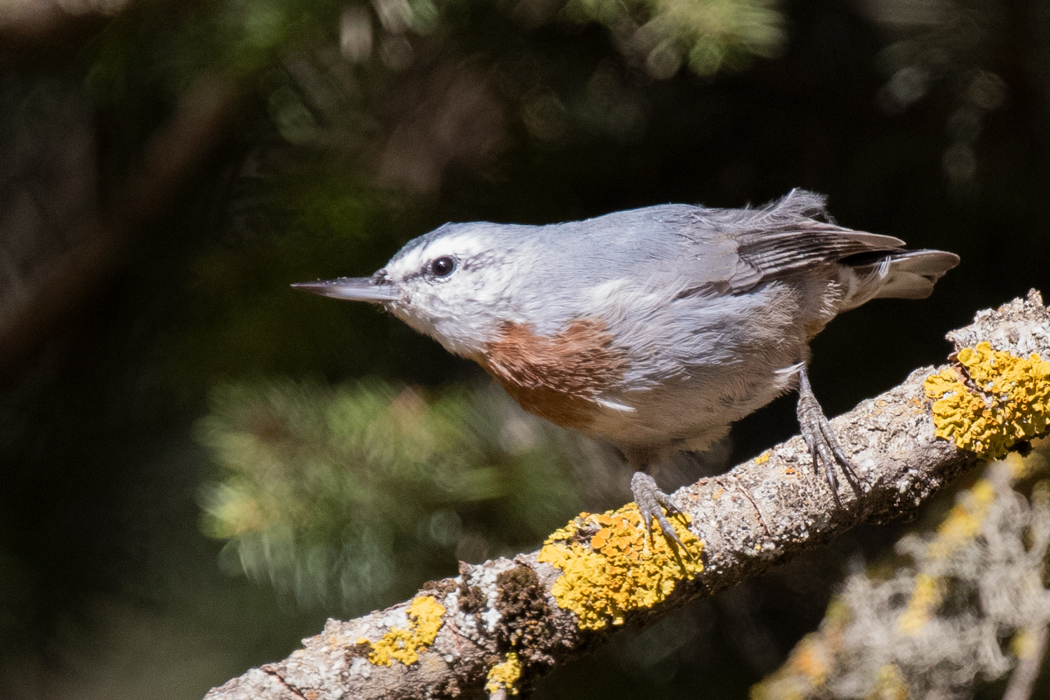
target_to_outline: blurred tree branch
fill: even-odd
[[[1046,625],[1041,625],[1035,631],[1030,633],[1033,638],[1031,642],[1031,649],[1020,655],[1020,659],[1010,678],[1007,688],[1003,696],[1003,700],[1028,700],[1031,696],[1037,678],[1042,668],[1047,648],[1048,629]]]
[[[1047,622],[1050,618],[1050,593],[1045,586],[1045,564],[1050,542],[1050,442],[1035,439],[1030,454],[1011,453],[1004,459],[989,463],[969,486],[955,494],[954,505],[943,513],[935,527],[923,526],[899,539],[889,560],[876,561],[850,574],[829,604],[819,629],[804,636],[776,671],[751,688],[751,700],[896,697],[927,698],[971,697],[978,681],[994,681],[1010,675],[1003,700],[1025,700],[1032,696],[1045,656]]]
[[[690,531],[703,542],[702,571],[693,576],[679,574],[670,581],[674,591],[656,605],[614,610],[612,618],[580,618],[561,606],[569,587],[586,583],[551,565],[548,549],[473,566],[463,563],[459,577],[426,583],[417,598],[348,622],[330,620],[320,635],[304,640],[304,646],[285,660],[253,669],[207,694],[210,700],[250,698],[403,698],[444,697],[513,694],[550,669],[586,652],[621,628],[641,628],[699,596],[710,595],[756,575],[863,522],[883,522],[910,513],[962,471],[977,463],[979,457],[935,436],[931,404],[924,391],[924,381],[937,370],[929,367],[917,369],[900,385],[832,421],[855,466],[858,479],[855,490],[842,493],[843,507],[837,510],[821,476],[813,472],[805,445],[798,436],[718,477],[704,479],[675,493],[675,501],[691,519]],[[974,324],[948,335],[958,348],[988,341],[996,348],[1024,357],[1033,352],[1050,357],[1050,314],[1037,291],[997,309],[979,312]],[[574,526],[555,534],[594,558],[606,552],[603,530],[588,531],[585,516],[578,516]],[[697,569],[678,558],[679,572]],[[649,544],[632,555],[650,557]],[[604,524],[611,522],[608,515],[597,518]]]
[[[0,374],[10,370],[12,365],[46,338],[53,326],[70,313],[110,274],[118,268],[122,257],[138,230],[170,204],[182,182],[200,163],[218,140],[238,99],[237,87],[217,76],[201,76],[184,91],[172,115],[150,138],[142,152],[140,162],[111,199],[113,204],[99,213],[97,221],[81,221],[72,225],[81,231],[59,231],[56,235],[63,240],[55,250],[21,274],[13,291],[0,300]]]
[[[17,60],[27,53],[37,51],[43,46],[57,46],[79,36],[86,40],[101,24],[125,10],[130,0],[5,0],[0,5],[0,64]]]

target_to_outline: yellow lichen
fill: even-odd
[[[992,479],[983,476],[969,489],[963,492],[937,528],[936,533],[927,546],[927,555],[931,560],[944,559],[971,544],[980,533],[997,496],[996,486]],[[902,633],[911,634],[919,631],[929,620],[942,601],[944,579],[921,573],[915,577],[915,587],[907,608],[898,621],[898,628]],[[1004,461],[1013,480],[1025,473],[1025,460],[1018,455],[1010,455]]]
[[[486,690],[491,696],[505,688],[507,695],[516,695],[520,692],[516,684],[522,675],[522,666],[515,652],[508,652],[504,661],[493,666],[490,670],[487,677]]]
[[[618,510],[598,515],[584,513],[556,532],[547,540],[539,555],[539,561],[551,564],[563,571],[550,590],[560,606],[577,614],[580,627],[586,629],[600,629],[610,624],[623,624],[625,614],[633,610],[651,607],[669,596],[679,581],[704,570],[699,558],[704,544],[688,528],[684,517],[669,517],[678,536],[687,547],[688,552],[680,552],[657,530],[651,538],[647,536],[637,505],[631,503]]]
[[[754,458],[754,463],[758,465],[764,464],[770,460],[771,454],[768,450],[757,457]]]
[[[919,631],[929,620],[942,599],[941,580],[931,575],[921,573],[915,576],[915,586],[907,607],[898,620],[897,625],[899,631],[903,634],[913,634]]]
[[[1016,452],[1010,453],[1002,460],[1008,468],[1013,481],[1025,480],[1034,478],[1041,475],[1045,477],[1048,464],[1045,456],[1038,451],[1023,457]],[[1036,449],[1040,449],[1043,440],[1037,439],[1031,442]]]
[[[357,639],[358,644],[370,646],[369,661],[375,665],[389,666],[394,659],[406,665],[415,664],[419,659],[418,653],[422,648],[432,645],[443,623],[442,618],[446,609],[432,596],[421,596],[414,599],[407,610],[409,621],[408,629],[392,628],[379,642],[371,642],[366,638]]]
[[[799,699],[813,697],[818,689],[826,684],[832,655],[825,640],[819,633],[812,633],[802,638],[791,653],[783,666],[752,687],[749,696],[750,700],[770,700]]]
[[[877,674],[875,689],[867,696],[865,700],[907,700],[912,696],[904,676],[896,665],[891,663],[881,666]]]
[[[1033,659],[1040,651],[1039,632],[1031,627],[1023,627],[1017,631],[1010,642],[1010,649],[1019,660],[1024,660]]]
[[[918,571],[912,574],[911,592],[905,608],[892,621],[895,633],[903,638],[931,632],[930,623],[942,613],[941,608],[953,587],[953,579],[945,575],[945,558],[970,555],[966,552],[986,529],[997,499],[1015,499],[1016,493],[1006,486],[1004,475],[1012,482],[1037,476],[1045,478],[1048,460],[1036,451],[1024,458],[1015,452],[991,467],[969,488],[959,494],[955,504],[937,527],[935,536],[926,543],[924,552],[916,554]],[[797,700],[827,696],[820,686],[826,683],[833,685],[855,672],[858,649],[856,639],[849,641],[844,633],[856,630],[852,608],[855,594],[839,594],[830,603],[819,631],[806,636],[798,643],[783,665],[752,688],[750,700]],[[863,697],[867,700],[907,700],[913,696],[903,669],[910,661],[907,654],[894,652],[871,678],[873,686]],[[1018,659],[1032,653],[1033,630],[1022,628],[1014,633],[1009,646]],[[868,570],[868,582],[892,578],[900,562],[890,561]],[[1032,445],[1038,450],[1047,450],[1047,441],[1035,440]],[[867,606],[871,596],[866,594],[861,605]],[[1037,484],[1033,489],[1033,495],[1041,487]],[[873,647],[870,653],[881,653]],[[867,588],[857,586],[857,592]]]
[[[996,494],[994,484],[986,478],[982,478],[954,505],[937,529],[936,535],[930,543],[927,550],[930,557],[938,559],[947,557],[970,543],[979,533]]]
[[[792,654],[788,662],[791,668],[797,671],[807,679],[812,687],[819,687],[825,683],[828,670],[826,651],[817,639],[811,637],[804,640]]]
[[[962,348],[956,357],[968,376],[963,377],[957,368],[949,368],[924,380],[927,397],[934,399],[933,414],[937,437],[953,440],[958,447],[974,452],[985,459],[1000,458],[1016,441],[1032,438],[1046,431],[1050,420],[1050,364],[1035,354],[1026,359],[1016,357],[1007,352],[993,350],[988,342],[981,342],[974,348]]]

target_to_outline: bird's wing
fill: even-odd
[[[785,197],[760,209],[693,209],[681,229],[682,235],[694,243],[697,260],[704,269],[704,281],[681,294],[688,295],[705,291],[731,294],[746,291],[768,280],[781,278],[857,255],[899,250],[905,243],[894,237],[856,231],[828,222],[823,197],[805,191],[794,190]]]

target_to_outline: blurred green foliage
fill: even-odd
[[[569,0],[564,11],[568,17],[602,22],[616,34],[622,49],[638,54],[643,60],[649,75],[658,78],[668,78],[676,73],[684,58],[690,69],[699,75],[708,76],[725,67],[743,67],[752,56],[773,57],[783,50],[785,38],[782,14],[775,0],[711,0],[703,3],[690,0]]]
[[[289,381],[228,386],[214,391],[211,414],[198,423],[199,439],[216,453],[223,477],[209,485],[204,493],[205,529],[211,536],[229,540],[223,554],[228,566],[292,594],[300,604],[358,611],[397,595],[407,595],[423,581],[455,569],[456,560],[479,561],[495,556],[509,556],[534,546],[582,506],[580,492],[593,491],[599,476],[606,480],[610,455],[551,425],[521,412],[506,395],[496,388],[431,390],[401,389],[374,380],[340,386]]]

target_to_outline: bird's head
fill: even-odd
[[[500,324],[515,313],[511,289],[516,277],[512,270],[523,260],[523,236],[514,235],[515,230],[529,227],[496,225],[487,223],[447,224],[406,244],[385,266],[370,277],[356,278],[347,277],[330,280],[294,284],[295,288],[339,299],[370,302],[381,305],[416,330],[436,339],[451,352],[466,357],[477,358]]]

